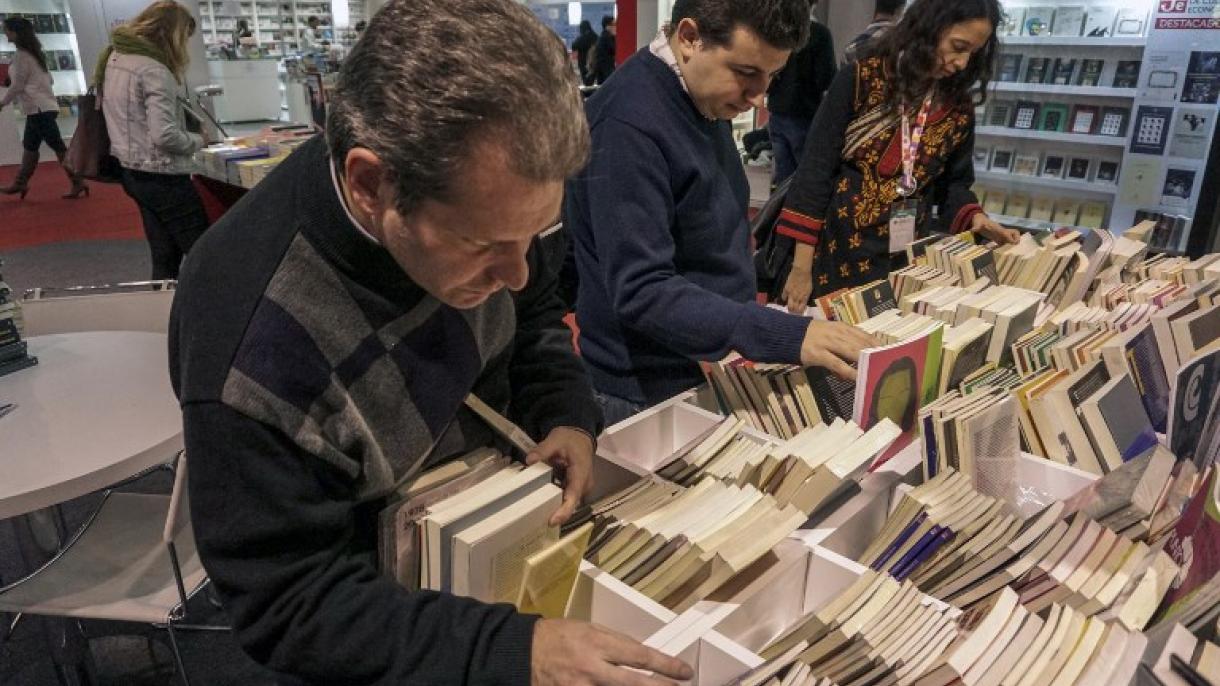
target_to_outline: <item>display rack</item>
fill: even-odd
[[[205,43],[210,47],[232,44],[234,31],[238,20],[245,18],[259,47],[271,54],[285,54],[295,52],[299,45],[299,33],[306,28],[308,17],[317,16],[323,24],[323,35],[332,40],[333,21],[330,2],[321,0],[290,0],[286,2],[276,2],[265,0],[202,0],[200,4],[202,18],[201,27]],[[364,14],[362,2],[350,2],[353,18],[357,12],[362,19]]]
[[[53,79],[53,91],[60,107],[60,115],[57,122],[63,137],[70,138],[75,131],[77,119],[75,109],[76,98],[84,93],[86,81],[68,0],[0,0],[0,18],[12,15],[21,15],[31,20],[48,60],[48,69]],[[20,159],[20,133],[24,126],[24,118],[16,108],[6,108],[0,115],[0,165],[17,163]],[[0,63],[10,63],[16,49],[0,32]],[[44,155],[49,151],[44,146]]]
[[[1145,214],[1164,214],[1189,223],[1196,214],[1211,151],[1220,95],[1220,23],[1205,0],[1152,1],[1148,0],[1002,0],[1008,18],[999,29],[1001,48],[986,104],[977,113],[975,169],[980,194],[1017,194],[1021,199],[1014,211],[994,199],[990,214],[1030,224],[1025,197],[1063,203],[1071,199],[1105,203],[1104,217],[1092,212],[1084,228],[1125,229]],[[1156,247],[1185,249],[1189,232],[1182,232],[1180,245]],[[1050,221],[1047,225],[1072,225],[1078,222]],[[1042,173],[1050,158],[1052,173]],[[1071,174],[1072,160],[1082,160]],[[1034,157],[1038,171],[1029,174]]]

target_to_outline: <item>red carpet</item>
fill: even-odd
[[[91,195],[77,200],[64,200],[59,197],[68,191],[69,183],[58,163],[42,163],[32,180],[29,193],[23,201],[17,195],[0,195],[0,251],[65,241],[126,239],[143,239],[142,223],[138,209],[117,184],[90,183]],[[16,166],[0,167],[0,185],[9,185],[16,172]]]

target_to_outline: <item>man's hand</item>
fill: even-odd
[[[556,526],[566,522],[573,514],[583,498],[592,488],[592,462],[594,447],[594,440],[585,432],[570,427],[557,427],[532,451],[526,457],[526,463],[530,465],[544,461],[561,474],[564,486],[563,502],[551,518],[550,525]]]
[[[857,371],[848,364],[858,362],[860,349],[875,347],[881,344],[874,337],[853,326],[838,322],[815,321],[810,321],[801,349],[801,363],[807,366],[819,366],[827,369],[844,379],[855,380]]]
[[[980,211],[972,219],[971,231],[1001,245],[1018,243],[1021,234],[1016,230],[1003,227]]]
[[[794,262],[787,277],[781,297],[781,301],[788,309],[790,313],[799,315],[804,314],[808,306],[810,296],[812,292],[812,270]]]
[[[674,684],[670,679],[688,680],[694,677],[693,670],[681,661],[640,644],[625,636],[587,623],[564,620],[540,620],[535,624],[531,655],[531,686],[662,686]],[[630,671],[627,667],[653,672],[661,676],[652,676]]]

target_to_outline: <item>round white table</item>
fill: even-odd
[[[106,487],[171,459],[183,446],[181,411],[169,381],[167,336],[163,334],[136,332],[84,332],[27,338],[29,353],[39,358],[37,365],[0,378],[0,404],[17,403],[16,409],[0,419],[0,521],[55,505]]]

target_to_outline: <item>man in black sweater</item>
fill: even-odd
[[[594,61],[591,75],[593,84],[601,85],[614,73],[616,66],[616,40],[617,22],[615,16],[607,15],[602,18],[602,31],[597,40],[593,55]]]
[[[874,340],[854,327],[791,315],[756,304],[756,282],[747,223],[748,184],[728,120],[761,105],[771,79],[805,38],[809,20],[808,0],[677,0],[669,27],[631,58],[586,104],[593,142],[592,160],[570,183],[564,201],[564,219],[578,276],[577,319],[581,332],[581,352],[608,423],[614,423],[641,409],[703,382],[699,361],[723,359],[732,350],[755,362],[821,365],[850,378],[849,362]]]
[[[422,470],[491,439],[486,426],[460,409],[469,392],[513,418],[540,443],[526,462],[546,461],[564,474],[564,499],[552,522],[568,519],[590,483],[592,452],[602,422],[568,335],[555,291],[555,241],[564,178],[582,166],[589,145],[577,87],[562,45],[521,5],[511,0],[392,0],[374,18],[342,67],[325,134],[303,145],[208,232],[185,264],[171,319],[171,373],[183,410],[193,528],[202,561],[221,595],[238,641],[254,659],[276,672],[313,684],[662,684],[624,666],[689,679],[689,667],[593,625],[521,615],[515,609],[429,591],[409,592],[376,570],[376,515],[383,504]]]
[[[800,49],[793,52],[784,68],[774,79],[768,91],[767,106],[770,116],[768,127],[774,155],[773,183],[777,186],[793,174],[801,158],[805,140],[814,117],[825,93],[837,71],[832,36],[828,28],[817,21],[810,21],[809,41]]]

